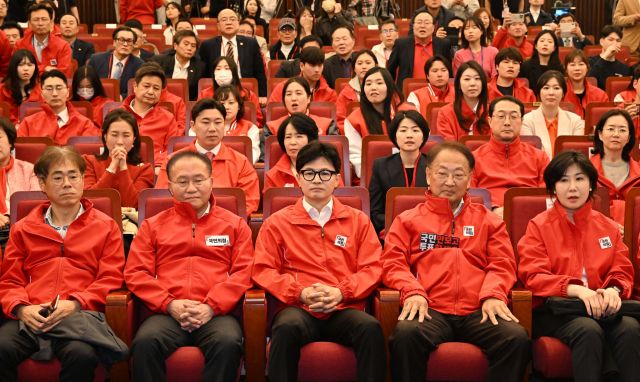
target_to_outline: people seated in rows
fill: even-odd
[[[66,75],[56,69],[51,69],[43,74],[40,82],[42,94],[44,101],[41,106],[42,110],[26,117],[19,123],[18,136],[23,137],[50,137],[56,145],[65,145],[70,137],[79,136],[99,136],[99,131],[91,120],[83,115],[68,101],[69,92]]]
[[[23,102],[42,102],[43,99],[39,82],[38,65],[35,56],[29,50],[23,49],[19,49],[13,53],[8,64],[8,75],[3,79],[0,91],[0,101],[6,102],[10,106],[9,117],[14,126],[19,123],[20,107]]]
[[[587,76],[596,77],[599,89],[605,89],[607,78],[611,77],[630,76],[632,73],[631,69],[625,64],[617,59],[616,56],[622,49],[622,41],[623,33],[621,28],[613,25],[606,25],[601,32],[599,42],[602,48],[600,55],[589,58],[590,68]]]
[[[240,188],[244,191],[246,199],[246,211],[248,215],[257,211],[260,199],[259,182],[256,172],[252,164],[245,156],[224,144],[223,139],[225,131],[225,122],[226,110],[222,104],[210,98],[205,98],[196,103],[191,112],[191,126],[197,138],[188,146],[176,152],[191,151],[200,153],[206,156],[212,161],[213,171],[213,181],[214,187],[235,187]],[[166,158],[161,167],[155,184],[155,188],[167,188],[169,181],[166,169],[167,162]]]
[[[362,82],[367,71],[375,66],[379,66],[376,55],[371,50],[360,50],[354,54],[352,63],[353,67],[353,77],[343,88],[337,98],[337,102],[335,102],[336,108],[337,124],[340,131],[344,131],[344,121],[347,116],[349,103],[352,102],[359,102],[361,96]]]
[[[473,172],[472,187],[488,189],[491,194],[491,204],[493,212],[503,218],[504,195],[507,190],[514,187],[540,187],[544,185],[543,172],[549,162],[549,158],[543,150],[521,140],[522,118],[524,114],[524,104],[516,98],[511,96],[503,96],[492,101],[489,107],[489,122],[491,130],[490,140],[472,152],[476,161]]]
[[[300,74],[300,58],[298,57],[294,59],[282,62],[275,75],[271,74],[269,75],[279,78],[290,78],[296,76]],[[298,44],[301,50],[303,50],[308,47],[313,47],[322,48],[322,42],[319,37],[314,35],[310,35],[303,38],[299,40]],[[324,74],[324,68],[323,71]]]
[[[299,52],[299,48],[297,45],[297,34],[296,30],[295,19],[288,17],[280,18],[278,25],[278,41],[270,47],[270,59],[275,60],[291,60],[298,56]]]
[[[640,370],[640,325],[636,319],[624,316],[614,317],[619,314],[622,299],[629,299],[633,290],[634,280],[634,269],[629,257],[629,251],[615,222],[599,212],[592,209],[592,197],[597,187],[598,173],[585,156],[579,152],[569,151],[560,153],[551,161],[544,174],[547,191],[555,198],[553,207],[541,213],[529,222],[526,232],[518,244],[519,263],[518,276],[523,284],[533,295],[532,338],[550,336],[558,339],[571,348],[571,361],[573,376],[576,380],[602,380],[607,376],[615,375],[618,381],[635,381]],[[554,313],[554,305],[549,303],[550,298],[579,298],[581,302],[576,313]]]
[[[120,94],[123,99],[128,96],[128,81],[136,76],[135,74],[144,61],[132,55],[133,45],[137,39],[137,35],[129,27],[119,26],[113,31],[112,35],[114,48],[113,51],[98,53],[91,56],[88,65],[93,67],[101,78],[107,78],[119,80],[120,90]]]
[[[320,135],[337,134],[338,132],[337,126],[335,121],[329,118],[314,115],[310,110],[310,106],[312,97],[312,93],[308,83],[304,78],[299,76],[291,78],[285,82],[282,88],[282,102],[286,110],[287,115],[281,117],[267,122],[264,127],[263,132],[264,136],[275,135],[283,121],[290,115],[297,112],[305,113],[311,117],[316,123]]]
[[[569,12],[557,17],[557,23],[558,27],[556,30],[556,35],[558,39],[559,46],[564,47],[573,47],[577,49],[583,49],[589,45],[593,45],[593,42],[585,35],[584,35],[574,14]],[[566,24],[572,24],[573,27],[571,31],[570,35],[563,35],[561,28],[561,26]]]
[[[440,135],[447,140],[457,140],[461,137],[467,135],[489,135],[489,129],[487,121],[488,98],[487,81],[482,67],[476,61],[468,61],[461,65],[455,77],[454,84],[455,98],[453,102],[446,105],[439,110],[437,117],[435,130]]]
[[[17,22],[13,21],[6,21],[0,25],[0,29],[4,32],[11,48],[11,50],[15,50],[15,46],[18,40],[22,38],[24,34],[23,30]]]
[[[79,29],[79,21],[73,14],[65,14],[60,19],[60,23],[61,37],[70,45],[72,52],[72,58],[81,66],[85,65],[89,59],[95,52],[95,46],[88,42],[78,39]]]
[[[482,22],[483,26],[485,30],[485,35],[488,45],[492,45],[493,40],[495,35],[495,27],[493,23],[493,18],[490,13],[486,8],[478,8],[473,14],[473,16],[478,17]]]
[[[146,35],[144,32],[142,23],[136,19],[125,21],[124,26],[127,26],[138,36],[133,45],[132,56],[138,57],[144,61],[146,61],[153,57],[154,55],[159,53],[157,47],[151,43],[146,40]],[[154,47],[151,50],[144,48],[144,46],[150,46]]]
[[[0,301],[5,319],[0,329],[0,379],[4,381],[18,381],[17,366],[34,354],[50,359],[52,355],[39,351],[42,341],[49,342],[50,350],[61,363],[60,380],[93,381],[99,359],[96,349],[87,342],[70,338],[69,332],[88,330],[83,325],[96,320],[83,320],[84,311],[100,312],[103,322],[107,294],[120,288],[124,280],[122,272],[125,264],[121,231],[113,218],[95,209],[89,200],[82,198],[85,163],[80,155],[68,148],[48,147],[33,167],[41,189],[49,199],[34,208],[12,228],[5,252],[0,279],[1,296]],[[57,308],[52,311],[50,302],[59,298]]]
[[[38,63],[39,75],[41,75],[46,71],[56,69],[60,71],[69,78],[73,75],[72,68],[72,52],[68,43],[60,37],[52,32],[53,9],[43,4],[35,4],[28,8],[28,14],[29,28],[24,32],[24,37],[16,43],[16,49],[26,49],[32,52],[36,58]]]
[[[250,120],[250,116],[245,116],[245,110],[244,101],[241,96],[236,87],[232,85],[224,85],[216,89],[214,99],[224,105],[226,111],[225,120],[225,136],[248,136],[251,140],[253,165],[257,162],[261,154],[260,145],[260,129]]]
[[[179,31],[174,34],[173,49],[171,52],[153,57],[153,60],[160,64],[167,78],[180,79],[187,79],[189,88],[189,99],[196,100],[198,93],[198,82],[205,74],[205,65],[196,54],[199,42],[193,31]]]
[[[448,9],[456,16],[463,19],[466,19],[470,17],[474,14],[476,10],[480,9],[480,5],[479,0],[446,0],[442,2],[443,6]]]
[[[240,21],[238,32],[238,35],[253,38],[256,40],[260,48],[261,53],[266,64],[270,61],[269,52],[269,47],[267,42],[265,38],[256,34],[255,31],[256,26],[254,20],[249,18],[245,18]]]
[[[76,71],[72,80],[72,93],[70,96],[71,101],[86,101],[91,103],[92,109],[92,119],[97,128],[101,128],[104,120],[104,106],[109,102],[114,101],[107,97],[107,96],[101,81],[93,67],[89,66],[81,66]]]
[[[534,44],[534,48],[533,55],[521,65],[519,76],[528,80],[529,84],[529,88],[535,92],[537,91],[537,81],[544,72],[552,70],[564,72],[564,67],[560,61],[557,40],[553,32],[548,30],[544,30],[537,35]]]
[[[339,26],[331,32],[332,43],[332,47],[335,54],[327,59],[324,64],[323,75],[330,87],[335,90],[335,83],[337,78],[352,78],[352,64],[354,52],[355,38],[354,32],[352,28],[347,26]]]
[[[256,40],[251,38],[237,35],[239,27],[239,20],[237,15],[233,10],[226,8],[221,11],[218,15],[218,28],[220,35],[207,40],[202,43],[199,51],[200,57],[206,64],[205,73],[211,73],[214,68],[213,63],[218,57],[225,56],[235,63],[237,67],[239,76],[243,78],[255,78],[258,82],[258,94],[261,106],[266,104],[267,90],[267,82],[264,63],[260,49]]]
[[[561,72],[555,71],[547,71],[538,79],[537,83],[538,91],[537,95],[540,101],[540,106],[536,109],[524,115],[522,129],[522,135],[535,135],[540,137],[544,151],[546,152],[549,158],[553,158],[555,141],[557,137],[564,135],[584,135],[585,128],[584,123],[580,116],[572,112],[561,109],[559,105],[567,92],[567,87],[565,79]]]
[[[453,102],[454,98],[454,91],[452,86],[449,86],[449,80],[451,77],[451,66],[449,61],[444,57],[439,55],[435,55],[425,62],[424,70],[427,82],[427,86],[411,92],[407,98],[407,102],[413,104],[420,113],[424,116],[428,115],[426,110],[429,104],[433,102]]]
[[[174,136],[180,136],[184,135],[184,130],[179,130],[176,120],[176,115],[159,105],[161,93],[166,84],[166,78],[161,68],[156,63],[145,63],[140,68],[135,75],[133,91],[135,93],[130,95],[122,102],[122,107],[131,113],[135,117],[141,136],[150,136],[154,144],[154,165],[157,169],[165,161],[167,154],[169,139]]]
[[[582,50],[575,49],[565,57],[565,71],[567,87],[567,91],[564,97],[564,102],[570,102],[574,107],[575,113],[584,119],[586,115],[587,105],[594,102],[609,102],[609,98],[606,92],[596,86],[589,83],[586,79],[587,74],[589,70],[589,60]]]
[[[291,205],[276,212],[264,221],[257,238],[252,280],[277,300],[276,314],[271,325],[271,338],[267,368],[270,381],[297,381],[301,347],[308,343],[316,341],[336,342],[353,348],[357,362],[357,381],[384,381],[386,365],[384,339],[379,322],[364,310],[367,299],[379,283],[381,275],[381,247],[369,217],[361,211],[345,205],[331,195],[339,183],[341,163],[340,156],[332,144],[311,142],[299,151],[296,161],[297,179],[304,196]],[[317,254],[318,248],[324,248],[323,257]]]
[[[262,17],[262,5],[260,1],[256,0],[247,0],[244,5],[244,9],[242,13],[243,19],[249,19],[253,20],[255,26],[262,26],[265,38],[268,43],[269,37],[269,25]]]
[[[15,126],[6,118],[0,116],[0,228],[4,228],[8,227],[10,221],[9,217],[10,213],[10,199],[12,194],[19,191],[38,191],[40,190],[37,178],[33,171],[34,166],[29,162],[15,158],[12,154],[15,148],[17,133]]]
[[[525,81],[519,77],[521,66],[523,61],[522,56],[517,49],[512,47],[501,49],[496,56],[495,61],[497,76],[491,79],[488,84],[488,98],[489,102],[499,97],[508,95],[513,96],[524,102],[536,102],[536,96]]]
[[[164,8],[165,12],[165,21],[167,26],[163,32],[163,36],[165,40],[165,45],[172,45],[174,36],[177,31],[177,25],[180,20],[186,18],[186,15],[180,3],[173,1],[169,1],[171,2],[166,3]]]
[[[283,120],[278,130],[277,139],[283,154],[265,175],[263,194],[268,188],[283,187],[299,187],[296,168],[296,161],[298,153],[307,143],[318,140],[318,128],[314,120],[305,114],[297,112],[292,114]],[[268,146],[264,150],[271,150]]]
[[[379,66],[386,67],[387,62],[389,59],[394,45],[399,37],[398,28],[394,20],[395,19],[386,19],[380,23],[379,28],[380,33],[379,35],[380,43],[372,47],[371,50],[375,55]]]
[[[322,0],[321,9],[315,24],[315,34],[321,38],[325,46],[333,45],[333,33],[337,28],[342,27],[353,28],[353,21],[350,12],[344,11],[340,2],[337,2],[333,0]]]
[[[488,46],[486,39],[486,31],[480,19],[474,15],[465,20],[461,36],[461,49],[456,52],[453,61],[453,74],[457,73],[458,69],[462,63],[471,60],[478,62],[484,70],[487,78],[492,78],[496,76],[495,62],[495,58],[499,50],[492,46]]]
[[[427,157],[427,179],[429,190],[423,203],[397,216],[386,236],[383,257],[383,284],[400,292],[401,311],[396,327],[389,340],[391,373],[394,381],[413,381],[424,380],[429,356],[441,343],[456,341],[469,342],[481,348],[489,360],[487,381],[518,381],[523,378],[530,355],[530,343],[526,332],[507,306],[510,292],[516,281],[516,261],[507,230],[501,219],[480,204],[472,203],[467,193],[474,165],[474,158],[468,148],[457,142],[445,142],[429,150]]]
[[[525,17],[525,22],[527,27],[534,26],[544,26],[548,24],[554,23],[554,18],[552,14],[548,13],[541,8],[544,4],[545,0],[528,0],[528,9],[524,9]]]
[[[415,110],[397,111],[388,129],[389,138],[398,152],[385,157],[378,158],[374,160],[368,187],[369,191],[371,211],[370,216],[375,229],[382,239],[384,239],[386,194],[391,187],[426,187],[426,156],[420,151],[428,140],[430,131],[427,122],[421,114]]]
[[[298,9],[296,16],[296,29],[298,43],[303,41],[301,40],[308,36],[312,36],[316,35],[315,30],[315,17],[311,9],[307,6],[303,6]],[[320,43],[320,47],[322,47],[322,40]]]
[[[533,44],[527,40],[526,36],[527,30],[526,24],[523,21],[511,22],[511,15],[504,17],[503,27],[498,30],[495,35],[492,43],[495,48],[501,49],[509,47],[513,47],[517,49],[525,60],[532,56],[534,48]]]
[[[344,135],[349,139],[349,159],[356,175],[359,179],[361,171],[362,139],[368,135],[388,135],[388,128],[402,101],[402,95],[397,89],[387,69],[378,67],[374,67],[367,71],[363,78],[361,91],[360,106],[351,112],[344,121]]]
[[[625,110],[613,109],[606,112],[600,119],[594,130],[594,146],[592,150],[593,156],[589,159],[598,172],[598,186],[603,187],[608,191],[610,206],[610,217],[620,225],[624,225],[625,205],[626,195],[631,188],[640,186],[640,165],[635,159],[631,158],[631,151],[635,148],[636,136],[636,129],[630,116]]]
[[[103,148],[99,154],[89,154],[83,155],[86,165],[84,180],[84,189],[92,189],[113,188],[119,192],[122,206],[137,208],[139,193],[145,188],[153,188],[154,182],[154,176],[153,163],[143,163],[141,156],[141,145],[140,134],[136,120],[131,113],[122,109],[113,109],[106,117],[102,126],[101,133]]]
[[[417,78],[422,79],[426,78],[424,70],[425,64],[430,58],[436,55],[440,55],[451,60],[450,45],[448,40],[433,35],[435,26],[433,17],[427,10],[423,10],[413,16],[413,34],[408,37],[400,38],[396,41],[391,54],[387,63],[387,67],[398,86],[403,86],[403,83],[406,78]]]
[[[225,56],[219,56],[212,64],[213,69],[212,74],[212,86],[204,88],[198,95],[198,99],[207,98],[213,98],[218,87],[226,85],[231,85],[236,87],[240,93],[244,101],[252,103],[256,107],[257,120],[259,125],[264,124],[264,117],[261,111],[258,95],[253,91],[242,86],[242,85],[235,62],[231,59]]]
[[[203,380],[228,381],[237,379],[243,350],[243,334],[238,318],[231,314],[250,286],[253,252],[250,228],[241,217],[217,205],[212,192],[214,184],[211,161],[203,154],[191,151],[184,151],[172,156],[167,165],[167,173],[174,206],[144,221],[132,244],[125,270],[126,285],[153,314],[143,321],[132,343],[133,378],[137,381],[157,381],[166,379],[165,360],[177,349],[184,346],[196,346],[201,349],[204,359]]]

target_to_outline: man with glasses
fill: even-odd
[[[257,211],[260,199],[259,179],[251,161],[243,155],[223,143],[223,138],[225,134],[225,122],[226,110],[221,103],[210,98],[205,98],[198,101],[192,108],[190,125],[196,136],[195,140],[186,147],[176,152],[191,151],[201,153],[212,161],[213,171],[213,181],[215,187],[236,187],[244,190],[246,198],[247,215]],[[166,188],[169,184],[166,161],[161,166],[156,183],[156,188]]]
[[[132,55],[137,36],[130,27],[120,26],[114,30],[112,34],[114,50],[110,52],[96,53],[90,59],[88,65],[93,67],[100,78],[110,78],[119,80],[120,84],[120,94],[123,99],[128,96],[128,81],[135,76],[136,72],[143,63],[141,59]]]
[[[438,37],[433,35],[434,25],[434,20],[432,15],[427,10],[423,10],[415,14],[412,21],[413,27],[413,35],[405,38],[401,38],[397,40],[387,63],[387,67],[400,89],[405,78],[417,78],[426,79],[424,68],[427,60],[435,55],[440,55],[451,61],[451,47],[448,39]]]
[[[69,78],[73,75],[72,68],[72,52],[68,43],[64,40],[53,33],[53,9],[43,3],[39,3],[31,6],[28,10],[28,21],[29,27],[25,32],[23,38],[16,43],[16,49],[26,49],[32,52],[37,60],[40,75],[46,71],[56,69],[62,72]]]
[[[299,53],[299,47],[297,46],[296,39],[297,35],[296,28],[295,19],[286,17],[280,20],[278,26],[278,36],[279,38],[277,42],[271,46],[269,54],[270,54],[270,59],[275,60],[291,60],[296,58]]]
[[[386,67],[386,64],[390,56],[395,43],[399,36],[396,23],[395,23],[394,19],[388,19],[380,24],[379,28],[380,34],[379,36],[381,43],[372,47],[371,51],[375,54],[378,62],[378,66],[382,67]]]
[[[544,187],[543,173],[550,160],[544,151],[535,147],[531,144],[521,142],[520,136],[524,111],[524,104],[518,99],[511,96],[503,96],[492,101],[489,108],[491,134],[489,142],[482,145],[473,152],[476,163],[473,173],[472,186],[489,190],[491,194],[493,212],[502,218],[503,214],[504,194],[509,188],[518,187]]]
[[[385,381],[386,360],[383,336],[379,321],[363,311],[368,297],[379,283],[381,272],[380,256],[381,248],[374,228],[367,214],[343,204],[332,195],[340,180],[341,161],[337,150],[330,144],[314,141],[303,147],[297,155],[296,164],[297,180],[303,195],[295,204],[284,208],[266,219],[257,238],[252,280],[277,299],[278,312],[273,319],[269,355],[268,374],[271,381],[297,381],[300,348],[311,342],[320,341],[336,342],[354,349],[357,361],[357,381]]]
[[[481,348],[489,360],[488,381],[521,381],[529,360],[530,346],[527,333],[507,306],[511,289],[516,281],[516,266],[514,253],[504,222],[482,205],[471,202],[467,192],[471,184],[475,161],[472,154],[467,147],[457,142],[445,142],[429,150],[427,154],[427,182],[429,189],[423,203],[397,216],[387,234],[383,256],[383,281],[386,286],[400,291],[401,312],[396,326],[389,340],[391,373],[394,381],[421,381],[425,379],[429,355],[442,343],[455,341],[471,343]]]
[[[43,136],[50,137],[56,145],[65,145],[70,137],[77,136],[100,136],[100,131],[91,120],[78,112],[69,100],[69,90],[66,76],[60,71],[54,69],[44,73],[41,78],[40,85],[44,102],[41,106],[42,110],[26,117],[19,125],[18,132],[18,137]]]
[[[237,380],[243,349],[243,333],[237,317],[232,314],[244,294],[252,285],[250,280],[253,257],[251,230],[242,218],[217,205],[212,192],[214,184],[211,161],[205,155],[187,150],[176,154],[168,162],[169,189],[174,200],[173,207],[143,221],[132,245],[125,270],[125,278],[128,288],[154,313],[142,323],[132,343],[133,375],[134,381],[166,381],[165,360],[181,346],[198,346],[204,355],[205,365],[201,379],[205,381],[233,381]]]

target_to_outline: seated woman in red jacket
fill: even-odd
[[[621,299],[629,299],[634,283],[634,269],[629,257],[629,253],[616,223],[599,212],[593,210],[591,198],[597,186],[598,172],[583,154],[575,151],[567,151],[559,154],[551,161],[544,173],[546,188],[556,199],[553,207],[543,212],[530,221],[525,234],[518,243],[519,262],[518,271],[519,278],[526,288],[532,291],[534,298],[532,337],[537,338],[544,336],[555,337],[571,348],[573,375],[576,381],[599,381],[616,368],[619,374],[618,381],[636,381],[640,371],[640,325],[636,319],[624,316],[614,319],[610,318],[621,309]],[[545,300],[550,297],[577,298],[583,302],[586,311],[582,314],[552,314],[552,304]]]
[[[388,70],[380,67],[375,67],[368,70],[363,79],[361,93],[365,96],[360,98],[360,108],[356,109],[344,120],[344,133],[349,141],[349,159],[354,168],[357,177],[359,178],[361,173],[361,160],[362,138],[370,134],[381,135],[387,135],[389,125],[394,117],[403,97],[397,89],[393,80]]]
[[[254,104],[256,109],[258,126],[262,126],[265,121],[260,106],[258,97],[255,92],[242,86],[240,78],[238,74],[238,68],[234,61],[224,56],[220,56],[213,62],[212,66],[214,69],[212,73],[212,77],[213,85],[202,90],[198,96],[198,100],[205,98],[213,98],[215,91],[219,86],[232,85],[236,87],[245,101]]]
[[[318,128],[319,135],[337,134],[336,122],[328,118],[313,115],[310,111],[310,106],[312,94],[309,84],[303,77],[293,77],[286,81],[282,89],[282,95],[283,101],[287,114],[279,118],[267,122],[263,131],[265,137],[276,134],[283,121],[290,115],[297,112],[305,113],[315,121]]]
[[[448,140],[458,140],[460,137],[468,135],[488,135],[490,130],[487,120],[488,100],[487,80],[482,68],[476,61],[468,61],[461,65],[454,79],[455,98],[454,102],[443,107],[438,113],[435,132]]]
[[[82,66],[76,70],[72,82],[72,90],[71,101],[89,101],[93,107],[92,119],[94,123],[98,128],[102,127],[104,116],[103,112],[105,104],[113,100],[107,98],[104,88],[97,73],[93,67],[89,66]]]
[[[341,91],[336,102],[336,111],[338,128],[341,132],[344,131],[344,121],[347,116],[347,109],[350,102],[359,102],[361,94],[361,84],[366,73],[370,69],[379,65],[375,54],[369,50],[360,50],[353,55],[352,62],[352,70],[354,74],[353,78],[348,83]]]
[[[20,105],[24,102],[42,102],[41,87],[39,86],[38,67],[35,56],[28,50],[24,49],[20,49],[13,54],[9,62],[8,73],[2,82],[0,89],[0,101],[7,102],[11,107],[9,118],[13,124],[18,124],[19,120],[19,113]]]
[[[227,85],[216,88],[214,100],[221,102],[226,109],[225,123],[225,136],[248,136],[252,142],[253,164],[257,162],[260,156],[260,132],[258,127],[250,120],[244,118],[244,114],[245,110],[244,105],[245,100],[241,96],[236,87],[230,85]],[[190,135],[195,136],[194,132],[190,130]]]
[[[640,126],[640,91],[640,66],[636,66],[634,70],[629,84],[626,90],[622,91],[614,97],[613,102],[619,103],[619,107],[624,107],[633,119],[637,131]]]
[[[630,156],[636,141],[634,124],[630,116],[625,110],[617,109],[611,109],[603,115],[596,126],[594,134],[594,142],[593,155],[590,160],[599,173],[598,185],[604,187],[608,190],[610,202],[610,215],[620,225],[624,225],[625,199],[627,193],[631,188],[640,185],[640,164]]]
[[[593,102],[609,102],[609,98],[606,92],[596,86],[590,84],[585,80],[590,67],[589,62],[585,54],[582,50],[574,50],[565,57],[565,74],[567,77],[567,91],[564,98],[564,102],[569,102],[574,105],[575,113],[584,119],[587,105]]]
[[[427,116],[427,106],[433,102],[453,102],[454,98],[454,93],[453,88],[449,86],[449,81],[452,72],[450,63],[448,59],[439,55],[435,55],[426,61],[424,70],[427,82],[427,86],[414,91],[409,94],[407,98],[407,102],[412,103],[420,112],[423,116]]]

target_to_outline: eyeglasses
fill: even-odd
[[[415,24],[414,25],[422,26],[426,26],[431,25],[434,23],[430,21],[417,21],[413,23]]]
[[[519,121],[522,117],[518,112],[504,113],[499,112],[501,113],[497,113],[491,118],[493,118],[501,122],[504,122],[507,118],[511,121]]]
[[[170,181],[170,183],[172,183],[176,185],[180,188],[182,189],[186,189],[190,184],[192,184],[197,188],[199,188],[203,186],[207,180],[211,179],[209,178],[196,178],[194,179],[180,179],[174,182],[175,181]]]
[[[310,182],[315,180],[316,176],[319,176],[320,180],[323,182],[329,181],[333,175],[335,175],[339,172],[328,170],[315,170],[308,169],[304,170],[301,170],[300,173],[305,180]]]
[[[58,93],[60,93],[67,90],[67,87],[62,85],[57,85],[59,86],[47,86],[43,87],[43,91],[49,93],[53,93],[54,91]]]
[[[135,42],[134,41],[133,39],[117,38],[114,40],[120,44],[125,45],[131,45]]]
[[[607,127],[603,129],[604,132],[610,135],[615,134],[613,133],[622,134],[627,134],[629,133],[629,129],[626,127]]]
[[[459,183],[464,181],[468,178],[468,174],[464,172],[452,172],[454,173],[447,172],[443,170],[438,170],[435,174],[435,178],[440,182],[445,182],[451,178],[452,178],[455,183]]]
[[[59,186],[63,184],[64,183],[64,179],[67,178],[70,184],[76,184],[81,181],[82,177],[80,174],[76,173],[72,173],[67,175],[61,174],[57,174],[53,175],[50,179],[53,184],[57,186]]]
[[[395,30],[397,29],[382,29],[381,32],[383,34],[391,34],[397,31]]]

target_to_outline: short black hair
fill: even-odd
[[[0,26],[0,30],[13,29],[17,29],[19,32],[20,37],[24,37],[24,31],[23,29],[17,22],[13,21],[6,21]]]
[[[373,60],[375,64],[375,66],[378,66],[378,61],[376,55],[370,50],[366,49],[362,49],[354,53],[352,57],[352,61],[351,66],[354,73],[355,73],[355,67],[356,63],[360,56],[365,55],[366,55],[370,56]]]
[[[239,91],[237,87],[233,85],[224,85],[217,88],[214,93],[214,99],[219,102],[226,101],[232,94],[238,104],[238,111],[236,117],[236,121],[238,121],[244,117],[244,100]]]
[[[393,18],[387,18],[379,22],[379,31],[382,32],[383,27],[386,25],[393,25],[395,30],[397,31],[398,27]]]
[[[126,26],[118,26],[112,33],[112,39],[115,40],[117,39],[118,33],[122,31],[126,31],[132,33],[134,43],[137,42],[137,35],[130,27]]]
[[[250,26],[252,31],[252,35],[255,35],[255,27],[251,22],[246,19],[248,18],[245,18],[240,21],[239,25],[246,25]]]
[[[318,46],[322,47],[323,45],[322,41],[318,36],[314,35],[309,35],[300,39],[299,44],[300,47],[304,47],[307,43],[312,42],[314,42],[318,44]]]
[[[54,15],[54,10],[49,5],[42,3],[37,3],[39,4],[34,4],[29,7],[27,11],[27,20],[30,20],[31,13],[41,10],[45,10],[48,14],[51,19],[53,19]]]
[[[287,117],[280,125],[277,132],[277,139],[282,151],[286,153],[286,149],[284,143],[286,128],[290,123],[297,133],[302,134],[307,136],[308,142],[318,140],[318,127],[314,120],[305,114],[300,112],[296,112]]]
[[[413,121],[420,129],[423,135],[422,141],[420,145],[421,149],[427,141],[429,137],[430,131],[428,124],[424,117],[417,111],[413,110],[407,110],[405,111],[398,111],[395,116],[388,128],[388,134],[390,139],[394,145],[399,148],[396,138],[397,132],[401,122],[405,119],[409,119]]]
[[[606,25],[602,28],[600,36],[600,38],[605,38],[609,36],[610,34],[615,33],[621,38],[623,37],[623,29],[615,25]]]
[[[179,18],[175,25],[176,29],[179,23],[181,23],[185,22],[192,26],[193,29],[193,24],[191,20],[187,18]]]
[[[511,102],[519,106],[521,116],[525,115],[525,107],[523,103],[517,98],[512,96],[506,95],[508,96],[503,96],[496,98],[490,103],[489,108],[489,116],[492,117],[494,112],[495,106],[497,103],[505,101],[506,102]]]
[[[163,90],[166,86],[166,82],[167,82],[165,73],[162,67],[156,62],[152,61],[148,61],[143,63],[135,73],[134,81],[136,85],[140,84],[144,77],[156,77],[161,79]]]
[[[70,146],[66,146],[62,147],[58,146],[49,146],[38,159],[34,165],[34,173],[39,179],[44,180],[49,174],[52,167],[57,164],[66,162],[70,162],[77,166],[80,173],[84,174],[86,169],[86,162],[76,150]]]
[[[292,77],[287,80],[284,85],[282,89],[282,97],[284,101],[284,99],[288,88],[292,83],[296,83],[302,86],[306,93],[309,98],[312,94],[309,83],[304,78],[300,76],[295,76],[297,77]]]
[[[559,84],[563,91],[563,96],[567,94],[567,87],[566,80],[563,74],[556,70],[548,70],[539,77],[537,81],[537,88],[535,89],[536,95],[539,99],[541,90],[550,80],[555,78]]]
[[[555,185],[565,174],[568,168],[572,165],[576,165],[586,174],[589,179],[590,185],[590,192],[589,196],[592,197],[594,192],[596,191],[598,179],[598,172],[588,158],[582,152],[570,150],[572,151],[565,151],[558,154],[550,161],[545,170],[543,176],[548,193],[552,196],[555,192]]]
[[[68,16],[70,16],[75,20],[77,25],[81,24],[79,22],[79,20],[74,14],[70,13],[66,13],[61,16],[60,17],[60,21],[63,17]]]
[[[523,57],[521,53],[517,49],[512,47],[507,47],[509,48],[504,48],[499,50],[499,51],[495,57],[495,65],[498,66],[502,61],[509,60],[515,61],[521,64],[523,63]]]
[[[173,44],[177,44],[176,45],[180,44],[183,39],[188,37],[192,37],[194,38],[196,42],[196,46],[199,46],[199,40],[195,33],[191,30],[182,30],[176,32],[173,37]]]
[[[180,151],[171,156],[171,157],[167,163],[166,168],[167,177],[171,180],[171,173],[176,163],[180,160],[186,158],[192,158],[197,159],[204,163],[207,169],[208,175],[211,176],[212,174],[212,162],[205,155],[198,152],[189,150]]]
[[[616,116],[622,116],[626,121],[629,132],[629,140],[623,148],[621,156],[624,161],[629,162],[631,158],[630,155],[635,145],[636,140],[635,133],[635,128],[632,117],[630,115],[625,109],[620,109],[614,108],[604,113],[596,125],[594,133],[594,142],[593,155],[599,154],[602,158],[605,155],[603,142],[598,135],[603,132],[604,126],[609,118]]]
[[[92,66],[86,65],[78,68],[74,74],[72,81],[72,100],[76,101],[80,101],[84,100],[77,93],[80,86],[80,82],[85,79],[89,81],[94,91],[94,95],[92,99],[98,96],[102,97],[106,97],[106,93],[103,86],[101,81],[96,71]]]
[[[431,17],[432,21],[435,21],[434,16],[430,14],[426,7],[422,7],[415,11],[417,12],[412,16],[411,20],[411,24],[412,26],[415,22],[416,17],[421,14],[425,13],[429,15]]]
[[[428,82],[428,75],[431,68],[435,63],[439,61],[440,62],[445,66],[449,73],[449,77],[451,78],[451,74],[453,73],[451,64],[450,60],[443,56],[438,54],[436,54],[428,59],[425,63],[424,70],[425,76]]]
[[[575,22],[576,21],[576,17],[573,13],[569,12],[562,14],[558,16],[557,16],[556,20],[558,24],[562,19],[569,17]]]
[[[17,131],[13,123],[8,119],[6,117],[0,116],[0,128],[4,131],[7,136],[10,146],[12,150],[15,148],[15,143],[17,136]]]
[[[126,26],[130,28],[134,28],[138,29],[142,31],[143,29],[143,24],[137,19],[128,19],[124,24],[124,26]]]
[[[46,71],[42,74],[40,84],[41,82],[41,86],[44,86],[45,80],[49,78],[58,78],[62,80],[65,84],[66,85],[68,84],[66,75],[62,72],[61,71],[56,69],[51,69],[53,70]]]
[[[122,121],[128,124],[132,129],[134,140],[132,147],[127,154],[126,164],[137,165],[143,162],[140,156],[141,140],[137,121],[133,115],[127,110],[123,108],[119,108],[110,111],[105,117],[101,130],[101,136],[104,149],[101,153],[95,155],[98,160],[107,160],[110,156],[106,141],[107,134],[112,124],[118,121]]]
[[[468,147],[463,144],[456,141],[445,141],[445,142],[438,144],[427,152],[426,157],[427,167],[431,166],[441,152],[447,150],[457,152],[463,155],[466,159],[468,163],[470,172],[474,170],[475,164],[475,159],[472,153]]]
[[[333,166],[335,171],[339,173],[341,169],[341,161],[340,156],[336,148],[332,144],[320,142],[316,140],[309,143],[302,148],[298,153],[296,160],[296,171],[299,173],[306,164],[320,158],[324,158],[330,162]]]
[[[203,98],[195,103],[191,111],[191,121],[195,121],[198,116],[205,110],[213,109],[217,110],[222,114],[223,118],[226,118],[226,110],[222,104],[212,98]]]
[[[324,64],[325,56],[323,52],[320,48],[314,47],[307,47],[302,49],[299,57],[300,63],[304,63],[312,65],[319,65]]]

